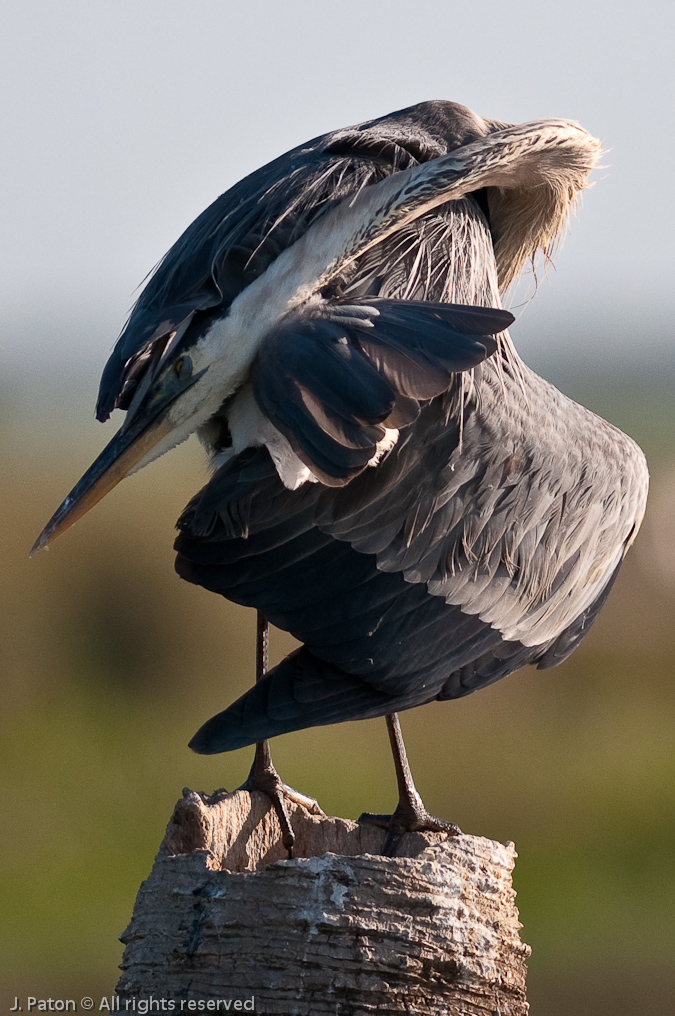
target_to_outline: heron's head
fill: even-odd
[[[217,346],[212,337],[212,329],[199,328],[192,312],[174,327],[168,321],[165,331],[153,337],[123,365],[117,388],[119,393],[112,401],[111,407],[126,409],[126,418],[122,426],[71,491],[46,525],[32,549],[32,553],[46,546],[86,513],[125,477],[182,442],[218,409],[223,400],[222,389],[212,381],[211,369],[217,360]],[[99,416],[105,418],[109,413],[104,409],[101,413],[99,399]]]

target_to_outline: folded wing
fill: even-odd
[[[285,319],[264,341],[253,369],[253,390],[260,409],[287,439],[302,462],[327,486],[342,486],[360,472],[377,453],[377,444],[385,439],[387,429],[399,429],[412,423],[419,416],[419,402],[433,398],[449,389],[452,375],[475,367],[498,349],[494,336],[514,322],[511,313],[498,309],[419,301],[370,298],[354,303],[335,301],[318,304]]]

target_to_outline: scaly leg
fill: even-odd
[[[394,856],[400,839],[405,832],[426,830],[446,832],[450,835],[460,835],[461,831],[458,826],[432,816],[426,809],[414,784],[408,761],[397,712],[386,716],[386,722],[394,760],[399,794],[399,801],[396,809],[392,815],[378,815],[365,813],[358,819],[388,829],[383,851],[384,856]]]
[[[293,857],[295,838],[285,800],[290,800],[316,815],[324,814],[317,802],[313,799],[299,793],[282,782],[272,762],[268,739],[256,744],[254,761],[247,779],[240,789],[249,791],[256,790],[263,792],[272,802],[280,824],[283,844],[288,852],[289,858]],[[263,679],[268,669],[269,628],[267,620],[259,610],[257,616],[256,670],[256,682]]]

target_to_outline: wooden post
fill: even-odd
[[[499,844],[481,837],[423,833],[405,834],[395,858],[380,856],[385,831],[344,819],[313,815],[298,806],[290,806],[296,838],[296,858],[287,860],[276,815],[264,795],[239,791],[208,796],[186,790],[177,805],[151,874],[139,891],[131,923],[121,939],[126,945],[118,988],[122,1010],[133,1011],[132,999],[174,999],[176,1011],[245,1011],[292,1016],[358,1016],[369,1014],[452,1014],[458,1016],[523,1016],[529,1011],[525,996],[525,962],[530,949],[520,941],[511,875],[516,854],[512,843]]]

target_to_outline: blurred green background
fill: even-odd
[[[4,480],[0,655],[5,669],[0,762],[2,774],[0,967],[9,1005],[15,994],[79,997],[112,991],[122,950],[117,942],[183,785],[204,790],[236,787],[246,776],[252,752],[199,759],[185,745],[202,721],[228,703],[253,681],[254,614],[182,582],[173,574],[172,528],[181,507],[206,478],[200,448],[190,443],[126,482],[48,551],[28,561],[26,551],[53,508],[102,443],[102,429],[84,421],[83,393],[73,381],[62,384],[60,401],[13,390],[3,401],[0,453]],[[517,842],[516,882],[524,939],[533,947],[529,989],[534,1013],[667,1013],[674,998],[675,826],[674,746],[675,602],[675,416],[670,379],[613,378],[588,390],[561,375],[556,381],[642,441],[650,460],[653,482],[648,518],[604,612],[580,650],[561,668],[541,673],[529,668],[466,700],[428,706],[404,715],[403,725],[418,786],[431,810],[456,822],[467,832]],[[326,812],[356,817],[363,810],[386,811],[395,803],[395,785],[383,720],[306,731],[276,739],[273,755],[286,781],[318,798]],[[273,633],[274,658],[289,650],[290,638]]]

